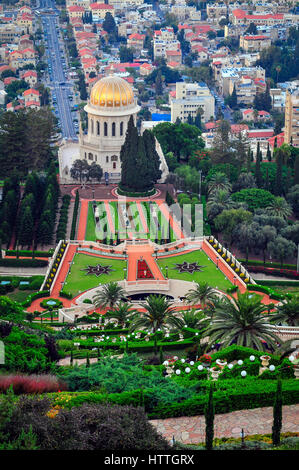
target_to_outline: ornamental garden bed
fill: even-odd
[[[144,260],[138,260],[137,263],[137,280],[140,279],[154,279],[154,277],[146,261]]]
[[[99,223],[96,225],[93,209],[93,203],[89,202],[87,221],[86,226],[85,239],[89,241],[99,241],[105,243],[116,242],[130,238],[128,233],[132,233],[136,239],[150,239],[159,243],[171,242],[177,239],[169,222],[161,211],[158,205],[154,201],[150,202],[141,201],[139,207],[133,202],[126,202],[129,224],[124,231],[126,225],[121,210],[120,213],[117,201],[112,201],[108,204],[115,229],[115,233],[110,233],[109,222],[105,206],[103,202],[97,202],[97,206],[99,211]],[[146,232],[142,222],[143,216],[147,223],[148,232]],[[155,209],[156,217],[156,223],[153,217],[153,209]]]
[[[166,258],[157,260],[158,267],[162,268],[163,273],[167,273],[168,278],[188,281],[203,282],[207,282],[212,287],[225,291],[232,286],[232,284],[207,256],[202,250],[196,250],[191,252],[179,255],[170,256]],[[201,271],[195,271],[191,273],[187,271],[182,272],[177,268],[177,264],[181,264],[186,263],[196,263],[201,267]]]
[[[115,281],[121,281],[124,277],[124,268],[126,268],[126,262],[118,259],[110,259],[85,254],[77,253],[74,257],[68,276],[66,277],[63,290],[69,294],[72,298],[76,296],[80,293],[92,288],[98,287],[100,284],[104,284]],[[89,274],[86,270],[88,266],[95,267],[100,264],[102,266],[111,267],[111,271],[108,273],[103,273],[98,276],[95,274]]]

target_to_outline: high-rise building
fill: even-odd
[[[284,143],[291,144],[295,147],[299,147],[299,88],[298,88],[292,92],[288,89],[286,93],[285,112],[285,120],[284,139]]]

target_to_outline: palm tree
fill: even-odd
[[[181,311],[180,315],[181,321],[182,319],[183,324],[189,328],[196,329],[200,330],[206,328],[208,324],[208,318],[204,311],[196,310],[197,309],[193,309],[189,310]]]
[[[268,317],[265,311],[265,306],[261,301],[259,295],[246,292],[243,294],[238,293],[237,298],[226,299],[221,308],[216,307],[214,314],[212,323],[205,333],[209,338],[209,343],[222,343],[222,347],[226,347],[230,345],[234,342],[238,345],[247,347],[251,347],[258,350],[264,350],[264,345],[263,340],[275,350],[276,344],[280,342],[279,338],[267,327]]]
[[[120,327],[124,328],[127,322],[134,314],[138,313],[136,309],[131,309],[132,305],[128,303],[122,302],[118,302],[115,309],[106,312],[105,318],[106,317],[110,318],[108,319],[113,319],[117,320]]]
[[[285,323],[289,326],[299,326],[299,296],[295,296],[290,299],[287,299],[280,304],[277,308],[277,310],[270,320],[276,323],[280,322]]]
[[[161,295],[157,296],[153,295],[148,295],[146,303],[144,306],[146,312],[142,312],[134,315],[130,330],[133,331],[137,329],[146,329],[154,334],[158,329],[162,329],[166,327],[172,327],[176,329],[181,329],[183,326],[182,320],[174,315],[175,309],[171,306],[171,302]]]
[[[125,298],[126,298],[126,293],[124,289],[120,286],[119,286],[117,282],[111,282],[111,283],[103,285],[102,290],[98,291],[93,297],[93,303],[96,308],[104,307],[108,306],[112,309],[116,303]]]
[[[231,185],[225,173],[220,172],[216,172],[211,178],[208,184],[208,194],[221,189],[226,191],[229,192],[231,191]]]
[[[207,207],[208,211],[211,206],[216,205],[220,206],[224,209],[221,210],[229,209],[233,207],[234,203],[232,199],[231,198],[230,194],[227,190],[223,189],[218,189],[210,193],[209,199],[207,205]]]
[[[290,216],[292,215],[292,210],[290,204],[286,201],[284,197],[276,197],[269,205],[266,209],[267,213],[272,216],[276,216],[281,217],[284,219],[286,219]]]
[[[195,284],[195,288],[188,291],[186,295],[186,298],[189,303],[194,305],[197,304],[201,304],[202,306],[212,303],[215,298],[217,291],[217,290],[210,286],[205,282],[199,282]]]

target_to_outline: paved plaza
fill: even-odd
[[[262,434],[271,434],[272,430],[273,416],[273,407],[265,407],[256,409],[242,410],[224,414],[219,414],[215,415],[214,438],[233,437],[239,438],[243,427],[245,435]],[[156,427],[157,431],[170,441],[174,435],[175,440],[187,444],[194,444],[205,441],[205,416],[195,416],[193,417],[184,417],[165,419],[151,420],[150,422]],[[283,406],[282,432],[299,432],[299,405]]]

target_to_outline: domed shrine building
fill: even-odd
[[[88,124],[88,128],[87,133],[83,133],[80,127],[79,143],[70,141],[64,141],[59,150],[59,164],[61,183],[71,183],[73,181],[70,175],[70,169],[75,160],[80,159],[85,160],[90,164],[94,162],[100,165],[103,171],[103,175],[108,174],[109,182],[119,182],[121,175],[120,151],[125,139],[128,122],[132,114],[136,125],[136,118],[137,114],[140,109],[138,105],[132,88],[127,81],[115,75],[110,75],[101,79],[95,83],[91,91],[88,103],[84,108],[87,114]],[[163,167],[163,174],[167,169],[163,153],[157,142],[157,150],[161,158],[161,163]]]

